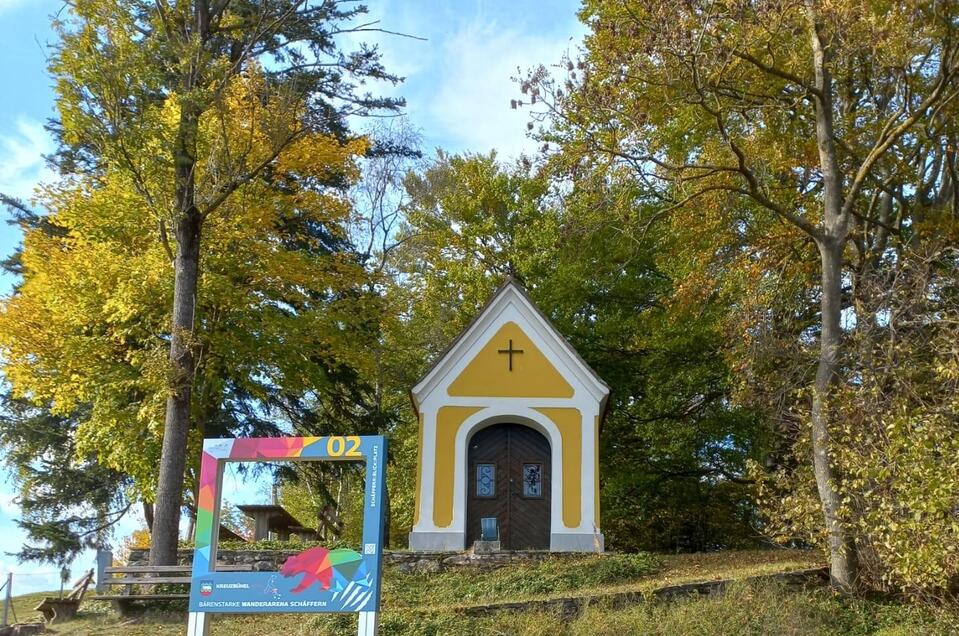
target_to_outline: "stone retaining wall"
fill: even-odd
[[[0,636],[30,636],[43,633],[45,630],[44,624],[40,623],[22,623],[4,627],[0,627]]]
[[[432,552],[384,551],[384,563],[397,565],[400,571],[433,573],[452,568],[469,567],[490,569],[517,562],[540,561],[547,557],[562,558],[569,553],[551,553],[547,551],[504,551],[484,553],[460,552]],[[303,550],[241,550],[226,549],[217,551],[217,563],[221,565],[250,565],[254,571],[278,571],[281,565],[286,559]],[[128,566],[148,566],[148,549],[135,549],[130,552]],[[193,550],[178,550],[178,564],[183,565],[192,564]]]
[[[511,613],[536,611],[560,613],[569,621],[579,614],[583,609],[592,605],[601,604],[604,608],[618,609],[655,600],[667,601],[690,596],[710,595],[722,593],[732,584],[755,583],[775,581],[789,586],[812,587],[821,587],[829,584],[829,567],[821,567],[802,570],[754,576],[736,580],[731,579],[685,583],[667,586],[645,591],[630,591],[515,602],[499,602],[462,608],[456,610],[471,616],[484,616],[502,612]]]

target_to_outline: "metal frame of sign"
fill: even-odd
[[[206,439],[203,446],[189,609],[188,636],[208,636],[211,613],[342,612],[359,613],[359,636],[372,636],[377,633],[380,598],[384,515],[386,441],[383,436],[330,436],[316,437]],[[346,549],[330,550],[317,546],[287,559],[280,572],[217,571],[215,567],[224,467],[227,462],[266,462],[271,461],[365,461],[366,465],[362,544],[361,553]]]

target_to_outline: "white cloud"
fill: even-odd
[[[429,110],[431,120],[443,129],[443,136],[472,151],[486,152],[496,148],[503,158],[534,150],[534,142],[527,137],[528,109],[510,109],[510,100],[521,97],[518,84],[511,78],[520,77],[532,66],[558,63],[566,52],[574,52],[580,34],[550,38],[509,29],[494,22],[468,24],[442,41],[443,59],[437,69],[438,90],[431,100]]]
[[[487,152],[495,148],[503,159],[534,150],[536,146],[527,136],[528,109],[511,110],[509,100],[521,97],[519,87],[512,79],[541,64],[550,65],[560,62],[565,52],[575,53],[585,34],[585,28],[575,15],[578,2],[562,0],[546,0],[542,3],[514,6],[480,0],[404,2],[399,0],[370,0],[369,20],[381,20],[377,27],[425,39],[416,39],[382,33],[356,33],[344,38],[352,46],[362,41],[377,43],[383,55],[382,60],[387,70],[405,77],[407,81],[397,87],[375,84],[369,88],[375,93],[403,96],[409,102],[406,110],[413,125],[423,132],[426,153],[438,147],[454,152]]]
[[[19,550],[25,540],[25,534],[11,519],[4,519],[0,515],[0,534],[3,538],[0,555],[0,580],[5,581],[8,573],[13,573],[13,595],[19,595],[42,591],[59,589],[59,571],[56,567],[49,564],[31,563],[19,563],[7,553]]]
[[[21,5],[26,4],[25,0],[0,0],[0,14],[8,10],[11,10]]]
[[[0,512],[12,516],[18,516],[20,513],[20,509],[16,502],[17,493],[4,489],[0,489]]]
[[[27,200],[32,196],[35,188],[41,181],[49,181],[53,174],[46,164],[43,156],[52,152],[55,148],[54,142],[41,123],[29,118],[22,117],[17,119],[14,132],[0,133],[0,192]]]
[[[342,38],[346,50],[352,50],[365,43],[378,46],[388,72],[403,77],[409,77],[427,71],[431,61],[430,42],[418,38],[423,38],[434,25],[430,24],[429,9],[414,2],[393,2],[389,0],[374,0],[365,3],[369,10],[365,17],[358,18],[357,23],[377,22],[368,28],[384,30],[363,31],[346,33]],[[376,85],[376,91],[388,94],[403,94],[402,83],[399,88],[392,88],[386,84]]]
[[[59,589],[60,581],[58,568],[54,565],[47,563],[25,562],[19,563],[9,554],[20,550],[27,541],[26,533],[17,526],[13,518],[20,517],[20,510],[14,506],[11,510],[0,510],[0,534],[3,538],[0,542],[0,582],[5,579],[7,573],[13,572],[13,594],[20,595],[43,591],[54,591]],[[112,540],[114,559],[120,557],[120,547],[125,537],[129,535],[135,530],[146,526],[140,511],[134,510],[133,514],[128,514],[115,526]],[[87,549],[80,552],[69,566],[71,580],[67,588],[88,570],[96,567],[96,554],[94,550]],[[1,498],[8,493],[0,493]]]
[[[27,534],[16,524],[16,519],[21,518],[21,510],[14,500],[16,494],[11,488],[8,469],[4,467],[0,469],[0,582],[5,579],[7,573],[12,572],[14,576],[13,590],[15,595],[59,589],[60,581],[58,568],[52,564],[31,562],[18,563],[10,553],[17,553],[27,542]],[[111,542],[115,558],[119,556],[121,546],[124,538],[128,536],[135,530],[146,526],[141,511],[136,507],[116,524]],[[87,549],[80,552],[69,566],[71,573],[71,585],[86,571],[95,567],[96,555],[94,550]]]
[[[12,592],[14,596],[44,591],[51,591],[59,589],[60,581],[59,570],[54,566],[47,564],[18,564],[14,562],[6,562],[0,561],[0,577],[5,581],[8,573],[13,572]],[[70,570],[72,575],[79,570]],[[77,574],[73,579],[79,578]]]

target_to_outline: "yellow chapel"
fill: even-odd
[[[500,549],[602,552],[605,544],[600,527],[598,437],[609,388],[538,309],[518,283],[510,278],[498,289],[475,318],[438,359],[410,392],[419,420],[418,454],[414,524],[408,540],[411,550],[465,550],[478,541],[493,542]]]

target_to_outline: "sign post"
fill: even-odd
[[[332,436],[319,437],[204,439],[197,510],[196,533],[189,606],[188,636],[208,636],[211,613],[354,612],[359,614],[359,636],[374,636],[377,632],[381,585],[382,541],[384,522],[386,439],[382,436]],[[366,465],[362,545],[359,551],[342,548],[313,547],[288,558],[277,572],[216,571],[217,529],[219,525],[222,477],[226,462],[262,462],[283,461],[365,461]]]

